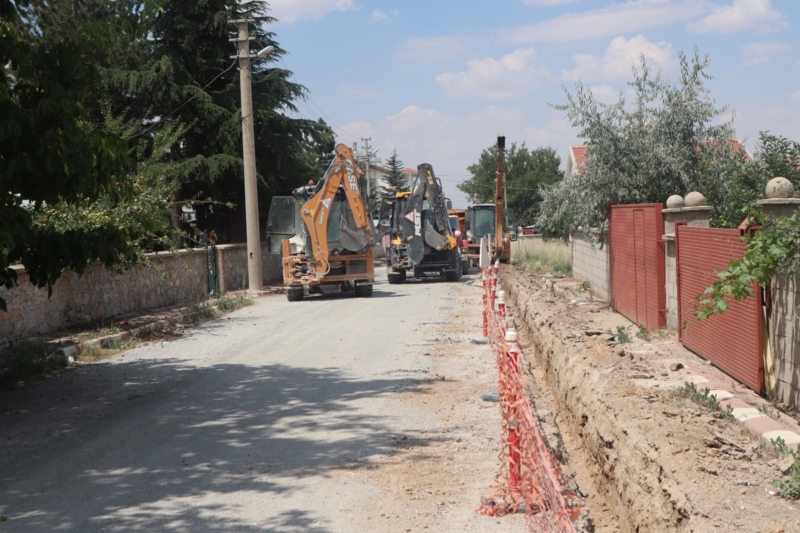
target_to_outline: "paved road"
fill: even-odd
[[[0,515],[8,517],[0,531],[252,531],[305,532],[404,531],[524,531],[520,520],[491,520],[472,513],[497,464],[495,410],[480,402],[478,393],[493,382],[489,349],[483,346],[469,369],[455,357],[433,360],[430,346],[443,343],[441,328],[457,313],[476,319],[478,291],[463,284],[432,283],[391,286],[380,281],[371,300],[333,295],[290,304],[281,296],[261,297],[254,305],[190,331],[182,340],[144,345],[102,363],[86,366],[0,396]],[[431,377],[444,370],[460,379],[448,389],[433,390]],[[431,469],[430,479],[441,479],[440,487],[416,474],[404,482],[401,473],[424,463]],[[462,346],[478,325],[476,320],[459,339],[446,341]],[[453,483],[463,492],[438,502]],[[470,462],[460,464],[453,453],[463,449]],[[450,432],[447,423],[467,441],[437,432]],[[398,442],[420,443],[417,449],[399,448]],[[468,388],[470,379],[482,384]]]

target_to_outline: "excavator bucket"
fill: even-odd
[[[348,219],[347,213],[343,213],[340,219],[340,241],[343,247],[352,252],[358,253],[365,249],[373,243],[371,237],[367,234],[355,228],[351,228]]]
[[[439,251],[446,249],[448,247],[449,241],[445,236],[436,231],[432,220],[429,220],[425,225],[425,242],[430,246]]]

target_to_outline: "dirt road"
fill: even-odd
[[[98,364],[84,366],[0,395],[0,514],[9,520],[0,526],[1,531],[273,531],[278,532],[527,531],[523,517],[487,518],[474,513],[498,466],[499,418],[496,404],[484,402],[481,395],[496,388],[496,373],[489,347],[469,343],[480,327],[479,288],[462,283],[409,283],[398,286],[380,282],[372,299],[330,296],[290,304],[281,296],[262,297],[252,306],[192,330],[176,341],[144,345]]]

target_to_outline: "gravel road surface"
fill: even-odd
[[[499,419],[497,404],[482,402],[481,394],[496,389],[496,372],[489,347],[469,343],[480,329],[480,288],[466,283],[412,282],[397,286],[378,281],[372,299],[333,294],[289,304],[283,296],[260,297],[253,305],[191,330],[178,340],[145,344],[98,364],[86,365],[0,395],[0,514],[9,520],[0,524],[0,532],[33,531],[273,531],[278,532],[527,531],[523,517],[487,518],[474,513],[498,467]]]

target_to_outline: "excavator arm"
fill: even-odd
[[[444,196],[441,191],[441,184],[436,178],[431,165],[425,163],[418,166],[418,173],[412,185],[410,194],[403,215],[403,227],[409,250],[409,256],[412,262],[419,263],[423,258],[425,251],[425,244],[439,251],[455,249],[457,242],[450,228]],[[428,209],[424,209],[427,199]]]
[[[328,227],[330,222],[331,207],[341,189],[346,202],[339,222],[340,228],[340,240],[343,247],[354,253],[361,253],[375,243],[373,226],[360,185],[361,172],[355,160],[352,150],[342,143],[336,146],[334,159],[323,178],[319,183],[313,196],[301,206],[301,216],[307,231],[311,248],[311,267],[320,275],[324,275],[330,270],[329,259]],[[348,213],[352,214],[353,225],[348,222]]]

